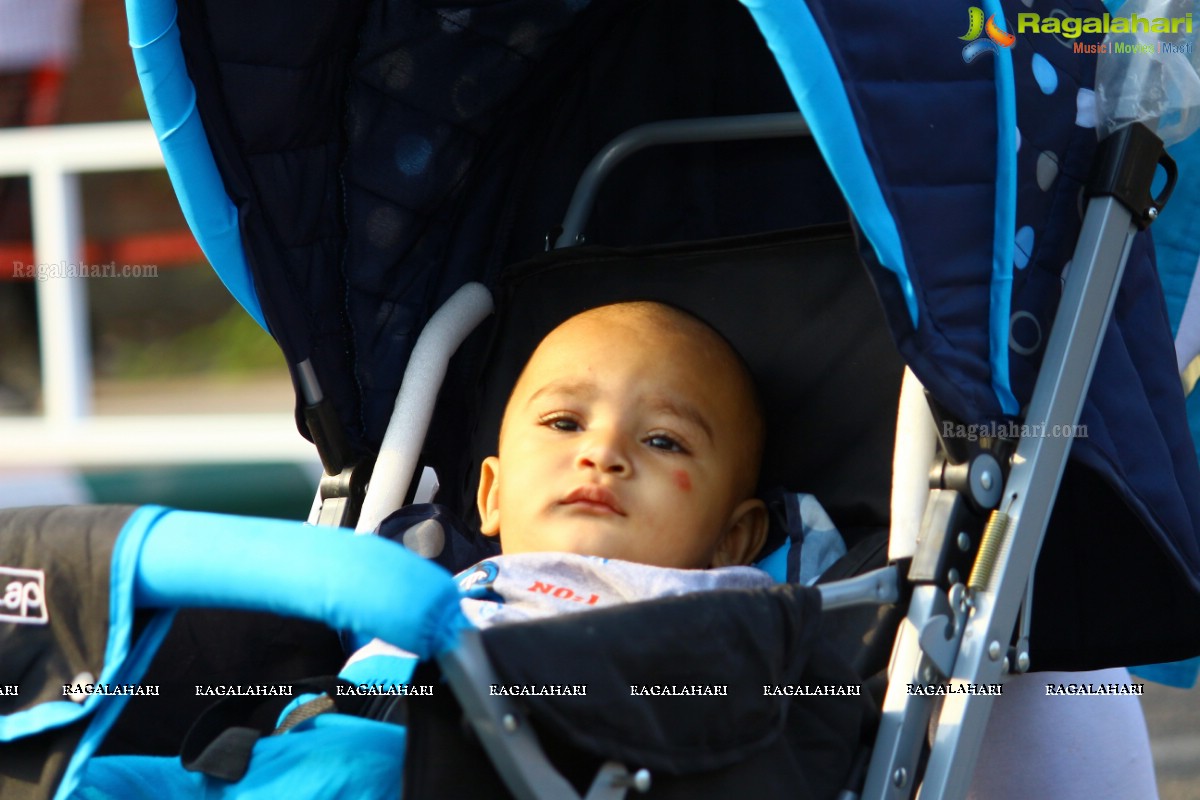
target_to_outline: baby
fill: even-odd
[[[655,566],[691,569],[747,564],[763,544],[768,520],[763,502],[754,497],[765,428],[752,379],[736,354],[715,331],[689,314],[658,303],[632,302],[600,307],[572,317],[549,334],[533,353],[508,400],[501,428],[498,455],[484,460],[477,501],[485,535],[500,535],[504,554],[553,551],[613,558]]]
[[[477,500],[484,535],[499,536],[503,552],[460,573],[463,614],[479,627],[712,589],[766,587],[775,582],[766,572],[747,566],[763,547],[769,520],[764,502],[754,497],[764,440],[763,417],[753,379],[736,353],[714,329],[687,313],[655,302],[627,302],[591,309],[569,319],[546,336],[529,359],[509,398],[501,425],[498,454],[483,460]],[[403,653],[377,640],[356,651],[341,674],[353,682],[370,675],[370,657]]]
[[[769,524],[765,504],[754,496],[763,446],[764,424],[754,383],[742,361],[718,333],[688,313],[654,302],[626,302],[589,310],[567,320],[543,339],[526,365],[509,398],[501,426],[498,454],[483,461],[477,500],[484,535],[499,536],[503,553],[460,575],[464,614],[477,625],[526,619],[599,606],[710,589],[770,585],[769,576],[746,567],[763,546]]]

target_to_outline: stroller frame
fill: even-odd
[[[1103,337],[1109,321],[1135,233],[1155,219],[1175,186],[1175,166],[1155,135],[1138,122],[1102,141],[1085,216],[1024,424],[1044,435],[1023,436],[1018,444],[1000,502],[991,515],[966,592],[951,595],[955,634],[945,641],[955,652],[952,671],[942,673],[957,684],[991,683],[1013,669],[1020,674],[1029,670],[1029,623],[1033,593],[1033,573]],[[916,631],[904,623],[894,653],[909,655],[905,661],[894,656],[878,743],[891,747],[886,757],[873,757],[864,797],[906,797],[906,751],[914,757],[925,729],[926,708],[911,714],[910,705],[929,706],[930,698],[904,695],[896,678],[923,676],[933,659],[903,641]],[[921,792],[922,797],[965,796],[982,741],[992,696],[967,694],[949,694],[943,703]],[[1168,180],[1157,199],[1149,194],[1155,166],[1162,164]],[[930,611],[939,598],[914,593],[915,613]],[[919,640],[927,649],[926,638],[936,641],[937,616],[931,614]],[[1135,176],[1132,192],[1110,179],[1120,168]],[[1017,647],[1006,647],[1020,611]]]
[[[932,709],[932,697],[907,694],[903,682],[927,682],[931,669],[957,684],[993,683],[1014,668],[1019,674],[1029,668],[1027,627],[1032,599],[1032,573],[1069,451],[1071,437],[1026,436],[1019,442],[999,506],[993,511],[967,588],[949,593],[949,619],[945,613],[947,599],[932,586],[918,587],[896,642],[881,726],[863,797],[908,798],[915,761]],[[1108,323],[1134,231],[1130,211],[1112,197],[1091,200],[1067,282],[1025,423],[1043,431],[1071,429],[1077,423],[1103,333]],[[920,797],[957,797],[965,795],[982,742],[992,697],[967,693],[947,695],[939,715],[934,741]],[[1021,625],[1016,649],[1007,646],[1020,609]],[[938,635],[952,625],[951,636]],[[952,666],[945,672],[947,655]]]
[[[1134,235],[1157,216],[1174,186],[1174,166],[1153,133],[1137,124],[1112,135],[1112,147],[1102,148],[1103,175],[1136,175],[1134,190],[1110,177],[1104,185],[1093,182],[1084,222],[1023,426],[1042,435],[1022,436],[1004,465],[989,451],[977,452],[967,464],[953,465],[944,486],[932,485],[916,541],[899,541],[903,521],[892,519],[891,565],[853,578],[819,586],[824,609],[897,602],[903,563],[911,558],[908,580],[914,585],[909,607],[894,643],[883,712],[861,798],[899,800],[913,796],[920,752],[934,709],[934,697],[908,691],[909,685],[944,681],[965,686],[998,682],[1007,673],[1028,671],[1033,571]],[[491,295],[479,284],[467,284],[449,299],[417,341],[383,445],[357,530],[368,533],[404,500],[432,414],[433,400],[454,351],[491,310]],[[467,632],[438,661],[466,715],[508,788],[518,797],[555,800],[579,797],[545,756],[518,708],[508,698],[489,695],[484,687],[497,682],[477,632]],[[574,193],[557,246],[577,245],[599,183],[624,157],[653,144],[806,135],[807,127],[798,113],[731,119],[683,120],[639,126],[616,138],[591,161]],[[964,797],[981,747],[992,699],[988,694],[948,693],[941,707],[929,757],[917,797],[927,798]],[[647,791],[651,777],[644,770],[632,776],[624,766],[610,761],[597,773],[586,800],[624,797],[629,788]],[[898,429],[933,438],[928,410],[901,401]],[[991,512],[980,542],[957,528],[963,504]],[[933,573],[954,547],[975,557],[970,577]],[[928,449],[897,446],[894,468],[926,473]],[[1160,162],[1170,178],[1157,199],[1149,196],[1149,181]],[[920,385],[906,370],[904,391]],[[412,386],[435,386],[423,399]],[[943,443],[941,461],[952,451]],[[1016,626],[1017,642],[1009,647]]]

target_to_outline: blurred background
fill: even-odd
[[[302,518],[308,513],[319,473],[314,452],[295,430],[291,384],[276,344],[232,299],[212,272],[187,228],[160,158],[150,167],[103,166],[107,153],[157,152],[130,53],[122,0],[0,0],[0,506],[52,502],[154,502],[186,508]],[[34,227],[29,174],[47,153],[71,161],[62,177],[66,205],[50,212],[51,222],[75,221],[77,233]],[[112,268],[114,277],[73,278],[56,276],[52,268],[63,263]],[[103,128],[85,128],[84,147],[95,163],[71,155],[80,143],[55,136],[65,126],[103,124]],[[67,282],[74,285],[64,318],[61,297],[39,299],[39,293],[60,295]],[[46,303],[59,308],[52,327],[39,331],[39,319],[54,313]],[[30,276],[30,267],[40,265],[43,281]],[[73,376],[46,376],[63,367]]]

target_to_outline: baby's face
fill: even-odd
[[[667,567],[698,568],[745,562],[757,548],[766,524],[761,502],[747,499],[757,465],[749,456],[757,422],[756,410],[729,352],[669,317],[611,307],[573,318],[550,334],[535,352],[510,398],[503,424],[498,456],[484,463],[479,498],[484,533],[501,533],[504,553],[551,551],[593,555]]]

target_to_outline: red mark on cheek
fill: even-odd
[[[675,483],[682,491],[686,492],[691,491],[692,487],[690,476],[685,470],[675,470],[674,475]]]

